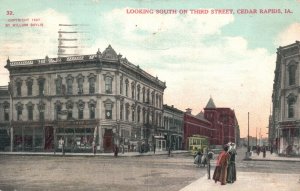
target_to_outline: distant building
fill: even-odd
[[[0,110],[5,112],[1,117],[1,137],[6,133],[2,129],[11,129],[12,149],[16,151],[52,151],[61,148],[59,140],[64,139],[66,151],[75,152],[91,152],[92,147],[96,146],[99,150],[110,153],[115,145],[120,146],[128,151],[138,151],[141,144],[152,145],[154,136],[158,135],[157,129],[163,126],[163,92],[166,87],[165,83],[147,73],[138,66],[134,65],[120,55],[109,45],[102,53],[98,50],[97,54],[55,58],[51,58],[47,56],[43,59],[8,62],[6,66],[10,74],[10,87],[12,94],[10,101],[7,93],[1,93],[1,105]],[[6,113],[8,106],[11,111],[11,115]]]
[[[233,110],[229,108],[222,108],[216,107],[216,106],[212,98],[210,98],[205,108],[204,109],[204,116],[206,120],[210,121],[214,130],[212,135],[211,144],[216,145],[221,145],[226,144],[229,142],[235,142],[233,143],[239,144],[240,133],[239,128],[238,122],[236,118],[234,110]]]
[[[300,67],[299,63],[300,61],[299,57],[300,53],[300,42],[296,41],[295,43],[282,47],[277,48],[277,56],[274,81],[273,87],[272,102],[272,119],[270,123],[269,132],[269,142],[277,148],[279,154],[288,155],[300,155],[300,102],[298,98],[300,94]]]

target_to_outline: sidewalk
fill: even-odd
[[[92,153],[70,153],[66,152],[65,155],[62,155],[62,152],[56,152],[54,155],[54,152],[0,152],[0,155],[10,155],[37,156],[67,156],[65,157],[78,156],[90,157],[97,156],[106,156],[113,157],[114,155],[114,153],[96,153],[95,155]],[[142,156],[161,155],[168,155],[168,151],[156,151],[155,155],[153,152],[154,151],[151,151],[146,153],[132,152],[125,152],[124,154],[120,153],[118,153],[118,157],[137,157]],[[171,151],[171,155],[173,154],[188,153],[188,151],[182,150]]]
[[[232,184],[220,185],[220,182],[216,183],[211,179],[209,180],[207,179],[207,175],[199,179],[187,186],[179,191],[220,191],[218,190],[225,191],[282,191],[293,191],[300,190],[300,184],[299,182],[300,174],[282,174],[247,172],[237,172],[237,181]],[[211,176],[213,175],[213,171],[211,171]]]
[[[260,155],[258,155],[254,152],[252,152],[251,156],[251,160],[260,161],[285,161],[296,162],[300,162],[300,157],[293,157],[279,156],[275,153],[274,152],[271,156],[270,152],[266,152],[266,156],[267,157],[263,158],[263,154],[261,151]]]

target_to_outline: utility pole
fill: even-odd
[[[249,141],[249,111],[248,113],[248,140],[247,151],[250,152]]]
[[[257,126],[256,128],[256,147],[257,145]]]

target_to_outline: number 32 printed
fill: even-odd
[[[13,12],[14,11],[6,11],[6,15],[14,15]]]

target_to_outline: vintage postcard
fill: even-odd
[[[275,0],[271,1],[257,0],[110,0],[0,0],[0,182],[0,191],[43,190],[154,190],[186,191],[201,190],[300,190],[300,87],[300,0]]]

